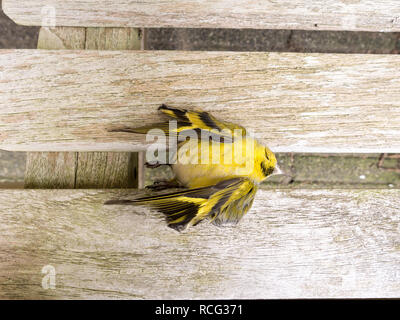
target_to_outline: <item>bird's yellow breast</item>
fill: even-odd
[[[176,163],[171,166],[178,181],[185,186],[190,188],[194,188],[212,185],[224,180],[237,177],[246,177],[257,183],[261,182],[265,178],[260,169],[260,164],[265,154],[265,148],[258,143],[255,139],[248,138],[242,139],[235,139],[233,143],[221,143],[205,141],[189,140],[180,147],[174,159]]]

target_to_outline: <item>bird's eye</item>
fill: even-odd
[[[261,163],[261,169],[265,177],[267,177],[273,173],[274,169],[273,167],[266,167],[264,163],[262,161]]]

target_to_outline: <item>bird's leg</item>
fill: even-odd
[[[171,188],[183,188],[175,178],[174,179],[168,180],[158,180],[153,183],[153,185],[147,186],[145,187],[148,189],[156,191],[159,191]]]

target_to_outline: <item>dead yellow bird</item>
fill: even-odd
[[[237,224],[251,207],[259,184],[269,176],[281,173],[274,153],[267,147],[262,145],[247,133],[245,128],[235,124],[218,120],[207,112],[172,108],[162,105],[159,110],[169,116],[175,122],[164,122],[137,128],[124,128],[111,130],[147,134],[156,129],[170,139],[176,139],[176,150],[169,149],[170,157],[169,163],[175,175],[174,180],[158,182],[148,188],[158,190],[169,188],[183,187],[183,190],[166,194],[161,194],[130,200],[109,200],[106,204],[118,204],[147,205],[165,214],[169,226],[179,231],[195,225],[206,219],[217,225],[232,223]],[[149,166],[157,166],[163,163],[154,163]]]

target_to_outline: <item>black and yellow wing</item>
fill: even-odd
[[[178,132],[190,129],[190,130],[194,130],[198,129],[203,130],[208,130],[214,132],[221,132],[224,130],[229,130],[233,132],[235,130],[241,130],[244,136],[246,132],[245,128],[239,125],[225,121],[221,121],[216,118],[207,112],[199,110],[191,110],[176,108],[171,108],[165,105],[161,105],[159,108],[160,111],[169,116],[178,120]]]
[[[213,208],[213,210],[210,217],[213,223],[217,225],[232,224],[237,224],[245,214],[249,211],[252,206],[258,187],[253,182],[248,179],[240,179],[235,184],[232,192],[229,197],[222,197]]]
[[[171,108],[163,104],[158,109],[158,110],[176,120],[177,126],[172,131],[168,121],[135,128],[131,128],[127,127],[109,130],[112,131],[117,131],[137,133],[147,134],[150,129],[162,129],[167,136],[175,134],[176,135],[182,133],[183,136],[190,131],[197,132],[199,138],[203,135],[199,134],[202,130],[208,132],[210,136],[216,135],[220,137],[224,137],[224,142],[228,142],[232,140],[232,136],[245,136],[246,132],[245,128],[236,124],[219,120],[207,112],[198,110],[197,111],[178,108]]]
[[[169,226],[179,231],[186,229],[189,226],[195,225],[207,218],[211,220],[214,224],[220,225],[230,223],[237,224],[251,207],[258,187],[251,181],[245,178],[234,178],[222,181],[214,185],[200,188],[192,189],[171,193],[139,198],[134,200],[110,200],[104,204],[118,204],[147,205],[165,214]]]

